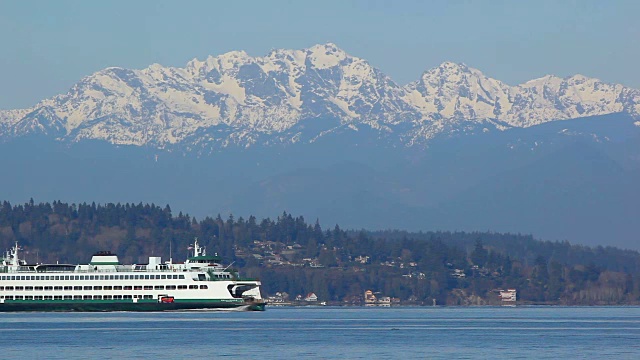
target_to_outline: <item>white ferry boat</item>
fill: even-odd
[[[19,311],[149,311],[233,308],[262,311],[266,308],[260,292],[260,282],[255,279],[243,279],[222,265],[218,256],[207,256],[204,248],[200,247],[196,239],[193,248],[194,254],[183,263],[162,262],[160,257],[149,257],[149,264],[122,265],[116,255],[109,252],[100,252],[92,256],[91,263],[84,265],[58,264],[28,264],[19,257],[19,243],[7,251],[0,267],[0,312]]]

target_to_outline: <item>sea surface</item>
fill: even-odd
[[[214,311],[148,313],[0,313],[0,353],[3,359],[84,359],[108,358],[205,359],[211,358],[274,359],[324,358],[329,359],[530,359],[640,359],[640,307],[407,307],[387,308],[319,307],[271,308],[264,312]]]

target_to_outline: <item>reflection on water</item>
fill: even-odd
[[[515,358],[640,358],[640,307],[598,307],[436,308],[309,308],[270,308],[265,312],[201,312],[126,313],[0,313],[0,346],[4,358],[42,358],[45,353],[49,359],[112,357],[144,358],[155,357],[228,357],[296,358],[300,357],[364,359],[379,358],[488,358],[497,356]]]

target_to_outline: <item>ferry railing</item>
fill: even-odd
[[[120,273],[125,272],[146,273],[153,272],[170,273],[193,272],[207,273],[211,269],[193,268],[189,269],[185,268],[181,269],[146,269],[142,270],[129,268],[101,269],[85,269],[63,270],[50,269],[44,270],[36,270],[32,268],[22,268],[16,269],[0,269],[0,273],[27,273],[31,274],[48,273]],[[234,273],[227,271],[219,271],[226,273]]]

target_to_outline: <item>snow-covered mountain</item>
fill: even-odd
[[[419,80],[402,87],[366,61],[348,54],[329,42],[302,50],[274,50],[264,57],[252,57],[240,50],[201,60],[194,59],[183,68],[163,67],[156,64],[142,70],[108,68],[86,77],[72,87],[69,92],[43,101],[29,109],[0,111],[0,139],[35,134],[43,134],[64,141],[76,142],[86,139],[104,140],[114,144],[145,145],[156,147],[185,146],[189,148],[214,149],[231,145],[247,146],[278,142],[291,143],[301,141],[301,134],[310,141],[335,131],[357,131],[364,128],[407,145],[423,144],[436,136],[481,127],[504,130],[516,127],[528,127],[545,122],[624,112],[640,120],[640,91],[578,75],[567,78],[547,76],[512,87],[463,64],[447,62],[425,72]],[[325,127],[309,129],[299,124],[311,119],[326,123]]]

